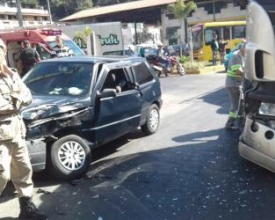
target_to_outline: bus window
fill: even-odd
[[[233,40],[235,38],[245,38],[245,26],[233,26],[232,29],[232,36]]]
[[[211,29],[206,29],[205,32],[205,42],[206,44],[210,44],[211,40],[212,42],[213,36],[213,30]]]
[[[230,38],[230,27],[223,27],[223,36],[222,36],[224,40],[229,40]]]
[[[203,39],[202,35],[203,37],[202,32],[203,34],[202,26],[198,26],[200,27],[196,27],[196,29],[192,29],[192,35],[193,49],[196,50],[197,50],[203,47]]]

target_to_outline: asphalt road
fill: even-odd
[[[86,176],[79,180],[63,183],[51,180],[46,174],[38,174],[34,175],[35,189],[34,199],[39,208],[48,214],[50,220],[87,220],[214,220],[218,219],[239,220],[271,220],[275,218],[275,210],[273,206],[275,202],[275,174],[245,160],[238,155],[237,145],[240,132],[236,131],[226,131],[224,127],[229,106],[227,94],[224,88],[225,73],[213,73],[200,75],[174,76],[161,79],[164,103],[161,112],[161,124],[157,133],[150,136],[145,136],[138,131],[97,149],[93,152],[94,160]],[[0,219],[16,219],[19,210],[17,198],[10,184],[0,202]]]

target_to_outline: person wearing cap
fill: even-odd
[[[25,139],[26,135],[26,129],[20,112],[22,107],[29,105],[32,101],[32,96],[30,91],[23,82],[17,71],[8,67],[6,63],[4,47],[0,46],[0,195],[4,190],[9,180],[12,182],[18,194],[20,209],[19,219],[40,220],[48,219],[46,215],[38,210],[32,201],[33,188],[32,173],[32,168],[28,151]]]
[[[238,129],[239,127],[238,123],[239,111],[240,93],[241,95],[240,90],[242,85],[244,72],[244,64],[245,48],[246,42],[244,39],[243,42],[238,45],[239,49],[235,51],[229,61],[228,66],[227,74],[225,82],[225,86],[229,96],[230,102],[230,107],[228,119],[226,123],[225,128],[230,129]]]
[[[160,41],[158,44],[157,42],[157,46],[158,48],[156,54],[157,58],[159,62],[164,64],[165,65],[165,69],[164,74],[165,72],[166,77],[170,75],[168,74],[169,68],[169,64],[170,64],[168,60],[165,57],[165,52],[163,48],[163,45]],[[160,72],[159,75],[160,77]]]
[[[21,68],[21,77],[22,77],[37,63],[41,61],[40,56],[38,52],[33,48],[31,46],[29,41],[28,40],[24,40],[23,43],[24,46],[20,54],[18,59],[19,63],[19,65]]]
[[[57,58],[64,57],[73,56],[73,52],[69,47],[65,46],[63,41],[61,37],[62,36],[57,35],[55,41],[56,41],[56,45],[53,48],[52,58],[59,57]]]

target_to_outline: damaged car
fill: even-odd
[[[155,133],[159,127],[160,119],[160,109],[162,105],[160,81],[144,58],[138,57],[127,58],[117,57],[90,57],[71,57],[46,60],[39,63],[24,76],[23,80],[32,93],[33,101],[31,105],[22,109],[23,118],[27,128],[27,142],[34,171],[40,171],[48,168],[50,173],[57,179],[66,180],[80,177],[86,173],[92,160],[91,153],[92,149],[102,145],[139,128],[147,135]]]

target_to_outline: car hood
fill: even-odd
[[[23,118],[27,120],[34,120],[52,117],[57,115],[61,115],[67,112],[70,112],[82,110],[87,108],[88,106],[87,102],[85,102],[85,98],[74,97],[66,96],[40,96],[34,95],[33,98],[33,102],[28,106],[23,108],[22,111]]]

